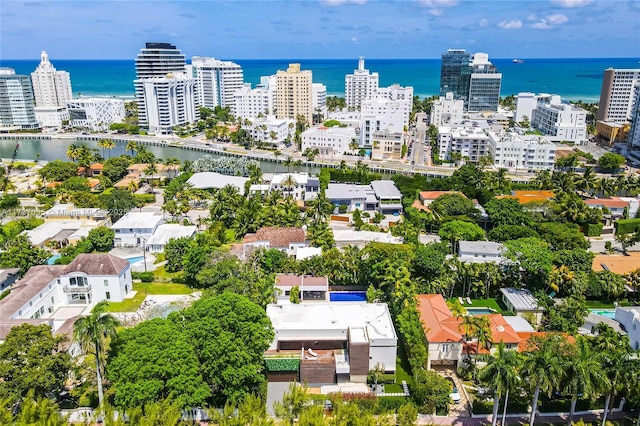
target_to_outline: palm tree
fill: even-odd
[[[9,191],[13,191],[17,189],[16,185],[14,184],[8,176],[3,174],[0,178],[0,191],[4,192],[5,197]]]
[[[287,158],[283,163],[284,166],[287,167],[287,172],[290,172],[290,167],[294,165],[295,162],[292,157],[287,157]]]
[[[553,391],[558,387],[564,376],[564,360],[562,355],[563,337],[556,334],[540,338],[534,337],[529,339],[529,351],[525,352],[525,356],[521,373],[532,387],[534,392],[530,417],[530,426],[534,425],[536,413],[538,406],[539,396],[541,391],[550,396]]]
[[[488,364],[479,373],[479,379],[488,382],[490,387],[494,393],[494,403],[492,419],[492,426],[496,426],[499,403],[500,398],[504,396],[504,413],[505,415],[510,391],[516,388],[520,380],[518,370],[521,364],[521,358],[517,351],[507,351],[503,342],[499,342],[496,354],[490,358]],[[503,416],[502,425],[504,425],[505,421]]]
[[[592,352],[589,342],[585,336],[578,336],[576,341],[575,348],[572,352],[565,369],[566,379],[566,387],[572,396],[571,402],[570,413],[568,420],[567,425],[571,426],[573,421],[578,395],[591,395],[596,394],[606,386],[607,382],[607,377],[602,368],[601,358],[599,354]]]
[[[552,177],[550,171],[546,170],[542,170],[537,173],[535,178],[531,180],[531,183],[535,185],[542,190],[547,190],[552,189],[553,186],[552,181]]]
[[[74,325],[74,341],[78,343],[82,351],[86,355],[91,354],[95,356],[96,364],[96,375],[100,408],[102,408],[104,399],[101,369],[103,368],[101,358],[104,354],[107,339],[113,339],[116,335],[116,328],[119,324],[118,320],[110,314],[104,314],[109,302],[101,301],[94,307],[89,316],[82,317],[77,320]]]
[[[138,188],[138,184],[135,180],[131,180],[128,184],[127,189],[129,189],[132,193],[136,191]]]
[[[282,187],[285,188],[285,189],[288,194],[288,196],[291,196],[292,191],[298,184],[294,177],[290,174],[288,174],[284,180],[282,182]]]
[[[74,162],[75,162],[78,157],[79,153],[79,146],[75,144],[70,144],[67,149],[66,152],[66,156]]]
[[[177,169],[178,168],[176,167],[180,165],[180,161],[178,158],[174,157],[170,157],[165,161],[165,165],[167,166],[171,173],[172,177],[175,177]]]
[[[126,151],[131,151],[131,156],[133,157],[137,151],[138,151],[139,147],[138,143],[134,141],[128,141],[126,147]]]
[[[145,175],[149,175],[151,180],[152,182],[154,178],[154,175],[158,173],[158,168],[156,164],[154,163],[152,163],[148,165],[144,170]]]

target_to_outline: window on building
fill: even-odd
[[[107,279],[104,280],[104,284],[105,288],[107,286],[109,286],[109,280]]]
[[[110,300],[110,292],[106,292],[105,295],[106,295],[106,299],[109,300]]]

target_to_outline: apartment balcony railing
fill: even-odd
[[[66,293],[90,293],[91,291],[91,285],[81,286],[65,285],[62,290]]]

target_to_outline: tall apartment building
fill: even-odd
[[[231,110],[234,116],[246,119],[252,119],[261,115],[265,116],[274,114],[276,102],[276,75],[271,76],[263,76],[256,88],[252,89],[250,83],[243,84],[241,88],[237,89],[234,94],[234,102]]]
[[[378,88],[379,80],[379,76],[377,72],[372,73],[367,69],[365,69],[365,62],[364,57],[359,57],[358,68],[353,74],[347,74],[345,77],[345,97],[347,108],[359,108],[364,100],[372,97]]]
[[[477,128],[455,127],[442,126],[438,128],[438,154],[440,159],[445,160],[451,160],[454,153],[459,155],[468,162],[474,163],[478,163],[481,157],[489,155],[489,136],[481,129]]]
[[[496,68],[488,59],[488,53],[476,53],[472,56],[463,49],[449,49],[442,57],[440,84],[440,95],[444,96],[449,92],[453,93],[454,99],[463,99],[466,111],[497,111],[500,96],[501,80],[502,75],[497,72]]]
[[[184,54],[174,46],[168,43],[161,43],[151,42],[145,44],[145,47],[141,49],[135,60],[136,68],[136,79],[134,82],[138,110],[139,122],[141,126],[145,127],[149,126],[149,119],[145,99],[144,80],[152,78],[162,78],[171,73],[185,73],[186,69],[186,63]],[[154,122],[158,121],[156,116],[155,118],[151,118]]]
[[[312,104],[314,120],[315,123],[320,123],[324,121],[327,117],[327,107],[326,103],[327,97],[327,89],[325,85],[320,83],[312,83]]]
[[[433,102],[430,115],[430,124],[437,126],[443,126],[452,123],[461,121],[462,119],[464,108],[464,101],[460,99],[454,99],[453,93],[449,92],[444,97],[440,97]]]
[[[595,119],[603,121],[627,122],[631,115],[636,94],[636,86],[640,79],[640,69],[618,69],[608,68],[604,72],[598,111]]]
[[[217,106],[224,107],[233,107],[235,100],[235,92],[243,86],[244,82],[244,76],[242,68],[238,64],[228,61],[223,61],[208,57],[193,56],[191,63],[191,72],[196,82],[196,91],[199,105],[208,108],[213,108]]]
[[[363,101],[361,107],[360,130],[360,145],[364,147],[372,147],[374,132],[387,131],[392,133],[403,132],[404,128],[408,124],[412,107],[413,91],[413,87],[403,87],[395,84],[386,88],[379,88],[373,96]]]
[[[72,92],[70,76],[68,72],[64,71],[57,71],[50,61],[46,52],[42,50],[41,55],[41,61],[36,69],[31,74],[31,78],[35,102],[37,107],[51,106],[66,107],[66,102],[72,100]]]
[[[495,166],[500,168],[530,170],[553,170],[555,164],[556,152],[556,146],[548,138],[532,135],[527,135],[523,136],[513,132],[501,132],[497,134],[489,131],[488,148],[488,154],[492,159]]]
[[[183,125],[199,120],[199,107],[196,102],[195,91],[195,84],[193,78],[183,73],[169,73],[163,77],[147,78],[140,80],[136,80],[136,84],[141,86],[142,101],[146,109],[146,124],[151,133],[162,134],[170,134],[175,126]]]
[[[626,138],[628,150],[628,159],[636,165],[640,164],[640,95],[635,97],[634,103],[630,117],[631,123],[631,128]],[[636,83],[635,90],[640,94],[640,83]]]
[[[286,71],[278,70],[276,75],[277,81],[277,87],[276,92],[277,96],[276,113],[277,118],[290,118],[296,120],[299,115],[305,117],[308,124],[312,123],[313,110],[312,105],[313,100],[312,83],[312,72],[308,70],[301,71],[300,64],[289,64],[289,68]]]
[[[467,98],[467,111],[497,111],[499,104],[502,74],[497,72],[496,68],[488,59],[488,54],[484,53],[475,53],[471,65],[471,72],[469,80],[469,90]]]
[[[579,143],[587,139],[586,120],[586,110],[568,103],[562,103],[559,95],[553,95],[547,98],[540,98],[536,104],[536,108],[532,111],[531,120],[531,125],[538,130],[545,134],[550,141],[570,141],[575,143]]]
[[[31,82],[28,76],[24,75],[15,74],[15,70],[10,68],[0,68],[0,126],[5,127],[19,127],[24,130],[37,129],[41,126],[35,117],[34,101]]]
[[[461,99],[466,101],[469,89],[469,82],[471,71],[470,65],[471,61],[471,54],[462,49],[449,49],[447,52],[442,54],[441,72],[440,81],[440,96],[444,96],[449,92],[453,93],[454,99]]]

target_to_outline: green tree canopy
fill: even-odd
[[[263,373],[263,354],[272,342],[274,334],[270,321],[263,309],[243,296],[227,292],[213,297],[204,297],[179,314],[172,314],[171,319],[176,322],[183,321],[195,349],[204,379],[212,387],[214,402],[219,406],[228,401],[236,403],[250,395],[259,391],[265,380]]]
[[[126,176],[128,172],[127,171],[128,166],[131,164],[131,158],[125,154],[120,156],[111,158],[105,161],[103,169],[102,174],[107,177],[113,182],[117,182]]]
[[[470,241],[484,240],[485,236],[484,230],[474,223],[457,220],[452,220],[454,221],[447,222],[440,227],[438,234],[441,239],[449,241],[452,243],[456,243],[461,240]]]
[[[51,255],[49,251],[34,247],[30,243],[26,235],[19,235],[6,243],[5,251],[0,252],[0,267],[5,268],[20,268],[20,273],[24,275],[32,266],[45,264],[48,259]]]
[[[101,206],[109,212],[113,221],[115,222],[131,210],[136,207],[136,200],[130,192],[126,190],[114,189],[113,191],[107,194],[101,194],[99,199]]]
[[[507,225],[518,225],[525,226],[530,225],[532,219],[529,213],[524,210],[518,200],[505,198],[499,199],[494,198],[484,205],[484,207],[491,221],[494,226]]]
[[[0,348],[0,399],[6,399],[16,402],[26,397],[30,390],[37,398],[57,399],[64,387],[71,366],[70,355],[60,347],[65,338],[52,335],[49,325],[41,325],[23,324],[12,328]]]
[[[466,216],[476,219],[479,213],[471,200],[460,194],[452,193],[450,194],[445,194],[440,196],[430,204],[430,209],[432,210],[442,217],[451,217]]]
[[[488,239],[491,241],[503,242],[522,238],[535,237],[539,237],[539,234],[533,229],[527,226],[517,225],[500,225],[490,230],[488,234]]]
[[[604,169],[612,170],[620,168],[626,161],[625,157],[619,154],[609,153],[605,153],[599,158],[598,162],[598,166]]]
[[[98,252],[107,252],[113,248],[114,243],[115,231],[110,228],[102,226],[90,230],[87,236],[87,239],[91,244],[94,250]]]
[[[199,363],[189,334],[184,331],[180,323],[164,319],[153,319],[121,332],[112,347],[107,373],[115,393],[115,404],[120,407],[130,408],[147,404],[162,399],[172,397],[181,408],[200,406],[211,396],[211,390],[205,382],[199,369]]]
[[[529,237],[505,242],[507,249],[505,256],[514,263],[510,269],[515,270],[515,275],[521,275],[525,284],[531,285],[535,288],[540,288],[545,285],[552,268],[553,255],[551,251],[549,243],[538,238]]]
[[[56,182],[61,182],[78,175],[78,167],[75,163],[71,162],[67,162],[59,160],[55,160],[50,162],[39,170],[38,172],[42,178],[49,182],[58,181]]]

